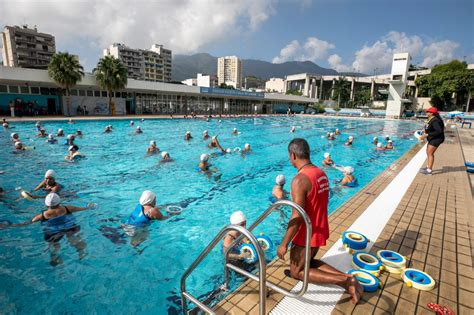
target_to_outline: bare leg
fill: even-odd
[[[52,266],[56,266],[62,264],[62,262],[63,262],[61,258],[58,254],[60,249],[60,245],[59,241],[54,241],[54,240],[47,243],[49,244],[50,258],[50,265]]]
[[[427,146],[427,157],[428,159],[427,164],[427,168],[431,170],[432,170],[434,162],[434,153],[435,153],[437,149],[438,148],[429,144]]]
[[[76,251],[78,252],[79,258],[79,259],[83,259],[85,255],[84,251],[87,245],[86,244],[78,233],[80,231],[80,227],[78,225],[77,228],[75,228],[67,232],[66,236],[70,244],[75,247]]]

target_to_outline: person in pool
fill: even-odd
[[[251,147],[250,144],[246,143],[244,146],[244,149],[242,150],[242,154],[245,154],[250,152],[251,151]]]
[[[59,128],[56,135],[58,137],[63,137],[64,136],[64,132],[63,129]]]
[[[50,170],[47,170],[42,181],[32,191],[33,192],[37,191],[41,189],[46,192],[49,193],[54,193],[59,194],[59,193],[62,188],[60,184],[56,182],[56,174],[54,170],[48,169]],[[40,198],[44,198],[47,196],[33,196],[32,194],[32,198],[38,199]]]
[[[158,148],[155,140],[151,140],[150,143],[149,147],[147,149],[147,154],[149,154],[149,155],[158,153],[160,151],[159,148]]]
[[[16,133],[11,133],[11,140],[13,143],[20,142],[20,139],[18,134]]]
[[[353,136],[349,136],[348,141],[344,144],[347,146],[352,146],[353,142]]]
[[[41,127],[40,132],[38,135],[37,133],[37,137],[42,138],[44,138],[48,136],[45,131],[46,130],[42,128]]]
[[[240,240],[237,244],[233,244],[235,240],[241,236],[240,232],[234,230],[230,230],[224,238],[223,243],[223,255],[225,255],[228,249],[230,251],[228,257],[231,261],[241,261],[247,258],[249,254],[247,253],[240,253],[240,247],[245,241],[245,239]],[[231,215],[230,219],[230,223],[234,225],[238,225],[246,227],[246,219],[245,214],[241,211],[236,211]]]
[[[75,136],[71,134],[67,136],[66,145],[71,146],[76,145],[74,144]]]
[[[10,127],[8,122],[3,122],[2,125],[5,129],[9,129],[9,127]]]
[[[203,130],[202,139],[205,140],[206,140],[210,137],[207,130],[205,130],[204,132]]]
[[[192,139],[193,138],[190,131],[187,131],[185,135],[184,140],[188,141]]]
[[[295,125],[294,127],[293,125],[290,130],[290,133],[294,133],[296,129]]]
[[[356,179],[353,175],[354,171],[354,168],[350,166],[346,166],[345,168],[344,166],[344,176],[340,183],[341,186],[353,187],[356,183],[357,180]]]
[[[68,148],[68,154],[64,159],[71,162],[72,161],[79,155],[80,156],[84,156],[80,153],[79,152],[79,148],[77,145],[73,145]]]
[[[26,150],[27,150],[25,146],[24,146],[22,142],[18,141],[16,143],[15,141],[14,147],[15,145],[15,149],[14,153],[17,153],[22,152]]]
[[[384,151],[385,149],[385,147],[384,147],[382,142],[378,142],[375,149],[377,151]]]
[[[335,135],[340,135],[341,134],[339,129],[336,128],[335,133]]]
[[[104,130],[104,133],[111,133],[112,131],[112,129],[111,125],[107,125]]]
[[[329,133],[328,140],[335,140],[335,138],[334,133],[330,132],[332,133]]]
[[[199,167],[201,171],[209,171],[210,164],[208,162],[210,156],[208,155],[210,154],[201,154],[200,159]]]
[[[229,149],[224,149],[220,144],[217,138],[217,136],[213,136],[211,141],[208,145],[209,148],[217,148],[222,154],[229,153],[232,151]]]
[[[393,142],[392,140],[388,140],[387,145],[385,147],[386,150],[390,150],[394,149]]]
[[[272,196],[277,200],[282,200],[287,198],[287,193],[284,189],[284,186],[286,182],[285,176],[281,174],[276,176],[276,183],[273,188],[272,191]]]
[[[62,260],[58,253],[60,249],[60,240],[65,236],[70,244],[74,247],[78,253],[80,259],[84,258],[85,252],[86,244],[78,233],[80,230],[80,226],[76,224],[75,219],[72,213],[96,208],[95,204],[90,203],[85,207],[78,207],[70,205],[60,205],[62,199],[55,193],[51,193],[46,196],[45,201],[46,209],[32,218],[30,222],[26,222],[25,225],[37,222],[41,222],[42,227],[43,227],[44,239],[49,244],[50,252],[50,265],[55,266],[61,264]]]
[[[76,136],[83,136],[83,134],[81,130],[79,129],[77,129],[76,134]]]
[[[324,152],[324,158],[322,162],[322,165],[327,166],[333,166],[335,164],[333,160],[332,161],[330,153],[326,152],[325,154]]]
[[[376,147],[378,143],[378,139],[376,136],[375,138],[374,136],[372,144],[373,143]]]
[[[134,121],[130,121],[129,125],[132,126],[134,126]]]
[[[170,156],[170,155],[167,151],[163,151],[161,154],[162,159],[159,162],[160,164],[165,163],[172,162],[173,160]]]
[[[135,130],[135,134],[142,134],[143,132],[140,126],[137,126]]]
[[[57,139],[55,139],[53,134],[49,134],[48,136],[48,140],[47,138],[46,143],[53,144],[57,143]]]
[[[232,134],[234,135],[238,135],[239,133],[237,129],[238,128],[233,128],[233,130]]]

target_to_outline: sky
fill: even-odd
[[[393,52],[410,52],[413,64],[430,67],[456,58],[474,64],[474,1],[470,0],[237,0],[14,0],[0,0],[0,27],[7,25],[36,25],[39,31],[52,34],[56,37],[57,50],[79,55],[81,64],[90,72],[102,55],[102,51],[112,43],[119,42],[134,48],[150,48],[153,43],[162,44],[177,54],[190,54],[205,52],[215,56],[236,55],[243,59],[257,59],[277,63],[288,61],[311,61],[321,66],[342,71],[355,71],[368,74],[389,73]]]

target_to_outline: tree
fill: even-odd
[[[127,68],[123,65],[121,61],[113,56],[105,56],[100,59],[94,71],[95,76],[98,83],[101,88],[108,91],[109,105],[109,113],[113,115],[115,114],[115,107],[112,101],[112,95],[114,91],[120,90],[125,88],[127,84]]]
[[[337,107],[340,107],[342,103],[343,105],[349,99],[350,95],[350,85],[348,81],[347,81],[345,77],[339,77],[338,80],[334,81],[334,85],[333,85],[331,93],[333,93],[333,99],[337,97]]]
[[[223,84],[222,82],[219,86],[219,88],[226,89],[236,89],[231,85],[227,85],[227,84],[223,82]]]
[[[431,97],[432,104],[440,110],[449,110],[453,108],[453,105],[464,105],[470,94],[474,89],[474,73],[468,70],[466,62],[461,62],[457,60],[454,60],[449,63],[437,65],[431,69],[431,73],[425,76],[421,76],[416,79],[415,83],[418,89],[418,95],[427,97]]]
[[[53,55],[50,62],[48,66],[48,74],[51,79],[65,92],[66,100],[67,105],[66,106],[67,113],[64,114],[70,115],[70,94],[71,88],[77,84],[82,78],[84,76],[83,67],[81,66],[77,57],[66,52],[60,52]]]
[[[287,91],[286,94],[287,95],[294,95],[301,96],[302,94],[302,92],[300,90],[296,89],[291,89]]]
[[[354,99],[354,104],[357,106],[364,106],[368,104],[369,104],[371,99],[370,88],[366,87],[362,87],[362,88],[358,90],[355,94]]]

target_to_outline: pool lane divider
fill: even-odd
[[[426,159],[426,143],[405,166],[388,185],[368,207],[354,222],[348,229],[348,231],[357,231],[367,237],[372,242],[368,242],[365,251],[369,252],[375,242],[381,233],[419,171]],[[306,294],[299,298],[294,298],[284,297],[271,312],[271,314],[301,313],[322,314],[331,314],[344,292],[340,287],[333,285],[329,285],[325,286],[321,285],[309,284]],[[326,253],[321,259],[327,263],[342,271],[347,272],[353,268],[352,265],[353,257],[346,250],[340,238]],[[295,292],[301,289],[301,280],[293,289]]]

